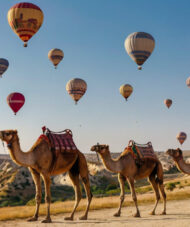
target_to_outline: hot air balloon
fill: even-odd
[[[8,104],[15,114],[16,116],[16,114],[21,108],[24,104],[25,102],[25,98],[23,94],[16,92],[9,94],[7,98],[7,102]]]
[[[124,84],[126,85],[122,85],[119,90],[120,90],[120,94],[126,99],[127,102],[128,97],[131,95],[133,91],[133,87],[130,85],[128,84]]]
[[[9,64],[8,60],[1,58],[0,59],[0,76],[1,78],[3,74],[7,69],[9,65]]]
[[[9,9],[7,17],[8,17],[8,22],[13,31],[17,34],[24,43],[24,47],[27,47],[27,43],[30,38],[38,31],[41,26],[43,22],[43,13],[41,9],[37,6],[31,3],[23,2],[16,4],[13,7]]]
[[[87,89],[87,85],[85,81],[81,79],[77,78],[70,80],[66,85],[66,89],[68,93],[72,98],[75,102],[76,105],[79,100],[85,93]]]
[[[136,32],[131,34],[126,38],[126,39],[124,44],[126,51],[130,57],[134,60],[139,67],[137,68],[140,70],[143,68],[141,67],[143,64],[149,57],[154,49],[155,45],[155,41],[153,37],[149,34],[144,32]]]
[[[178,141],[179,141],[181,145],[183,144],[187,137],[186,133],[184,132],[180,132],[176,137]]]
[[[172,100],[170,99],[166,99],[165,101],[164,99],[164,103],[169,109],[172,104]]]
[[[57,66],[63,58],[64,56],[64,54],[62,50],[55,48],[56,49],[51,49],[48,54],[48,57],[51,62],[52,60],[53,65],[54,63],[55,69]]]
[[[190,89],[190,76],[188,79],[187,77],[186,84]]]

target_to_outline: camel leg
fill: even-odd
[[[116,217],[120,217],[121,212],[121,208],[124,201],[125,195],[124,182],[125,184],[126,178],[124,176],[119,173],[118,175],[118,179],[120,186],[121,191],[120,196],[120,202],[118,210],[114,215]]]
[[[75,204],[72,212],[70,217],[65,217],[64,220],[73,220],[74,214],[76,210],[76,208],[77,208],[82,196],[81,193],[79,179],[79,173],[75,172],[75,174],[70,171],[69,172],[69,176],[73,184],[73,185],[75,192]]]
[[[164,185],[162,181],[161,184],[159,181],[159,185],[158,183],[163,199],[164,203],[164,209],[161,214],[162,215],[166,215],[166,194],[164,189]]]
[[[29,169],[32,175],[33,180],[35,184],[36,192],[35,201],[36,199],[36,206],[35,213],[33,217],[28,219],[27,221],[31,222],[32,221],[37,221],[38,219],[39,208],[41,201],[41,196],[42,198],[41,191],[41,187],[40,174],[35,170],[31,168]]]
[[[85,189],[87,200],[88,200],[86,209],[84,215],[79,218],[81,220],[87,220],[88,216],[88,213],[91,201],[93,196],[90,189],[90,184],[88,174],[88,173],[87,171],[87,175],[82,177],[83,176],[81,176],[83,183]]]
[[[163,169],[161,163],[158,163],[157,170],[157,177],[156,181],[158,185],[163,198],[164,204],[164,209],[162,213],[160,214],[162,215],[166,215],[166,194],[164,189],[163,178]]]
[[[140,213],[138,207],[136,194],[134,184],[134,179],[130,178],[127,178],[128,180],[131,192],[132,198],[135,204],[136,208],[136,213],[132,216],[136,217],[140,217]]]
[[[150,214],[153,215],[155,215],[155,211],[158,203],[160,199],[160,195],[158,187],[158,185],[155,179],[155,175],[153,174],[152,173],[149,177],[149,182],[150,182],[152,186],[156,196],[156,200],[154,208]]]
[[[44,223],[51,223],[52,221],[51,222],[50,211],[51,196],[50,189],[50,185],[51,183],[50,176],[44,175],[44,174],[42,175],[43,177],[45,188],[45,199],[47,207],[47,209],[46,218],[41,222]]]

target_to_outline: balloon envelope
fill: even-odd
[[[13,111],[15,114],[16,116],[16,114],[24,104],[25,102],[25,98],[23,94],[16,92],[9,94],[7,98],[7,102],[9,106]]]
[[[190,89],[190,76],[188,79],[187,77],[186,84]]]
[[[133,87],[131,85],[127,84],[123,85],[122,85],[119,90],[120,90],[120,94],[127,100],[130,95],[131,95],[133,91]]]
[[[164,103],[169,109],[172,104],[172,100],[170,99],[166,99],[165,101],[164,99]]]
[[[41,9],[37,6],[34,4],[25,2],[21,2],[21,3],[16,4],[12,7],[9,9],[7,17],[8,17],[8,22],[13,31],[15,32],[24,43],[25,48],[27,45],[28,40],[30,40],[33,35],[38,31],[41,26],[43,22],[43,13]]]
[[[137,68],[141,69],[142,67],[140,66],[144,64],[144,63],[149,57],[154,49],[155,45],[155,41],[153,37],[149,34],[144,32],[136,32],[131,34],[126,38],[124,45],[126,50],[126,51],[130,57],[134,60],[139,67]]]
[[[72,98],[75,102],[76,103],[78,102],[80,98],[84,95],[87,89],[87,85],[85,81],[81,79],[77,78],[70,80],[66,85],[66,89],[68,93]]]
[[[7,69],[9,65],[9,64],[8,60],[1,58],[0,59],[0,76],[1,78],[3,74]]]
[[[60,62],[63,58],[64,56],[64,54],[62,50],[55,48],[56,49],[51,49],[48,54],[48,57],[50,61],[54,64],[55,68],[56,68],[56,67]]]
[[[182,145],[186,139],[187,137],[186,133],[184,132],[180,132],[176,137],[180,143]]]

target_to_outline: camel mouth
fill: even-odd
[[[170,156],[172,155],[172,153],[171,149],[168,149],[165,153]]]

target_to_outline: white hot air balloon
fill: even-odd
[[[155,45],[155,41],[153,37],[149,34],[144,32],[136,32],[131,34],[126,38],[124,45],[126,50],[126,51],[130,57],[134,60],[139,67],[138,68],[139,70],[143,68],[141,67],[146,60],[148,59],[154,49]]]
[[[68,83],[66,85],[66,89],[68,93],[72,98],[75,102],[76,105],[79,100],[85,93],[87,89],[87,85],[85,81],[79,78],[75,78],[68,81]]]

